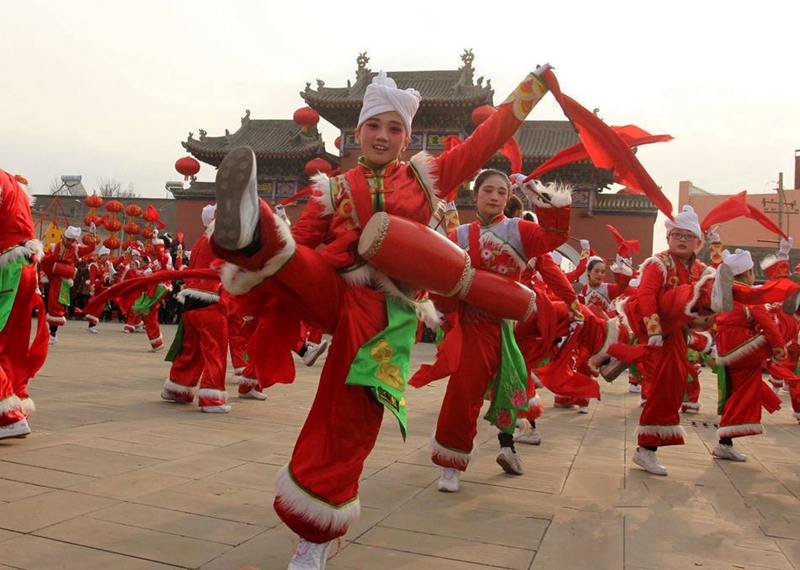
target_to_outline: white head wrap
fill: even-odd
[[[103,255],[110,254],[110,249],[103,245],[98,248],[95,253],[98,257]]]
[[[732,254],[726,250],[723,251],[723,262],[729,267],[734,275],[739,275],[754,267],[754,263],[751,256],[750,252],[742,249],[736,249],[734,254]]]
[[[81,233],[81,228],[73,226],[68,226],[64,233],[64,237],[70,239],[76,239],[76,240],[80,237]]]
[[[667,230],[667,236],[674,229],[680,229],[688,231],[695,235],[698,238],[703,239],[703,233],[700,227],[698,216],[690,205],[685,205],[680,213],[675,216],[675,221],[667,220],[665,222],[665,226]]]
[[[217,208],[216,204],[209,204],[204,206],[201,214],[203,226],[206,227],[214,220],[216,209]]]
[[[373,79],[371,84],[367,86],[361,111],[359,116],[357,128],[361,126],[366,120],[384,112],[395,111],[400,115],[406,130],[407,137],[412,135],[411,127],[414,116],[418,109],[421,99],[420,93],[412,88],[404,90],[397,88],[395,81],[387,76],[384,71],[380,71]]]

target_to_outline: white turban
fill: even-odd
[[[395,81],[387,76],[384,71],[380,71],[373,79],[371,84],[367,86],[358,122],[357,128],[361,126],[365,121],[381,113],[395,111],[400,115],[406,130],[406,135],[411,137],[411,127],[414,116],[420,104],[421,96],[419,92],[412,88],[404,90],[397,88]]]
[[[110,254],[110,249],[105,246],[102,246],[95,251],[96,255],[99,256]]]
[[[77,240],[81,234],[81,228],[73,226],[68,226],[64,233],[64,237],[68,239],[73,239]]]
[[[723,251],[723,262],[729,267],[734,275],[739,275],[753,268],[754,264],[750,252],[742,249],[736,249],[733,254],[726,250]]]
[[[216,204],[209,204],[204,206],[201,215],[203,224],[206,228],[214,219],[217,207]]]
[[[665,226],[667,230],[667,234],[671,233],[673,229],[680,229],[688,231],[695,235],[699,239],[703,239],[703,233],[700,227],[698,216],[690,205],[685,205],[680,213],[675,216],[675,221],[667,220],[665,222]]]

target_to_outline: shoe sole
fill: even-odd
[[[241,249],[242,235],[241,213],[242,201],[245,194],[248,190],[250,177],[254,166],[254,152],[248,147],[240,147],[232,151],[224,158],[219,167],[215,181],[215,185],[217,204],[217,212],[214,231],[214,240],[220,247],[230,250],[236,250]],[[252,236],[246,236],[248,244]]]
[[[321,344],[322,348],[320,348],[316,355],[311,360],[307,362],[304,359],[304,364],[309,367],[315,364],[318,358],[324,354],[327,350],[328,346],[328,342],[324,340]]]
[[[656,473],[650,470],[643,461],[639,460],[638,461],[638,457],[634,455],[632,459],[633,463],[640,467],[649,473],[659,476],[667,476],[668,474],[667,472],[661,473]]]
[[[504,456],[501,455],[497,457],[496,461],[506,473],[514,475],[522,475],[525,471],[519,471],[515,470],[513,466]]]
[[[517,443],[529,445],[537,445],[537,446],[541,444],[541,439],[535,440],[536,441],[531,441],[523,439],[518,439],[515,437],[513,442]]]

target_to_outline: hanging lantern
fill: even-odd
[[[88,215],[84,217],[84,223],[90,230],[89,234],[95,235],[96,238],[98,243],[100,238],[96,236],[96,228],[100,225],[101,219],[96,213],[96,209],[102,206],[104,201],[102,197],[96,194],[93,194],[84,198],[84,203],[89,209]]]
[[[102,197],[96,194],[89,195],[84,200],[85,205],[92,210],[94,210],[102,206],[103,202],[104,202]]]
[[[111,200],[105,204],[105,208],[110,214],[110,218],[104,217],[102,222],[109,234],[108,238],[103,243],[112,251],[119,248],[119,238],[118,240],[116,234],[122,227],[122,222],[117,219],[117,215],[124,210],[123,204],[117,200]],[[113,248],[108,243],[108,242],[116,244]]]
[[[323,159],[319,158],[314,158],[306,163],[305,168],[305,172],[309,177],[313,176],[318,173],[328,174],[332,171],[332,167],[330,163]]]
[[[142,208],[136,204],[129,204],[125,209],[126,215],[132,218],[139,217],[142,213]]]
[[[305,132],[311,127],[315,127],[319,123],[320,116],[318,112],[310,107],[304,107],[297,110],[293,115],[293,119],[295,123],[302,127],[302,131]]]
[[[188,181],[189,177],[198,173],[200,169],[200,164],[196,159],[190,156],[186,156],[177,160],[175,164],[175,169],[184,176],[184,181]]]
[[[101,217],[95,214],[91,213],[83,218],[84,225],[90,228],[94,223],[95,227],[99,226],[102,220]]]
[[[103,245],[112,251],[117,250],[120,246],[120,240],[115,237],[108,237],[103,241]]]
[[[81,238],[82,243],[88,246],[94,244],[100,243],[100,237],[96,234],[88,233],[84,233]]]
[[[128,236],[134,236],[140,233],[141,227],[134,222],[129,222],[124,225],[123,229],[124,233]]]
[[[105,220],[104,219],[103,224],[107,231],[112,234],[122,229],[123,225],[121,221],[115,218],[109,218]]]
[[[146,240],[152,240],[156,232],[156,230],[149,226],[147,226],[141,229],[141,236]]]
[[[141,228],[136,222],[136,218],[142,214],[142,208],[136,204],[130,204],[124,209],[125,213],[128,217],[128,220],[123,229],[126,235],[126,239],[123,243],[123,249],[127,250],[135,241],[134,237],[140,232]]]
[[[472,122],[476,125],[479,125],[486,121],[490,116],[496,112],[495,108],[489,105],[486,105],[475,108],[471,115]]]

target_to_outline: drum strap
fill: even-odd
[[[375,212],[384,211],[384,198],[380,190],[374,192],[368,181],[363,168],[355,168],[352,172],[349,182],[351,195],[359,224],[361,228],[366,224]],[[379,181],[379,176],[374,178]]]
[[[480,244],[479,240],[480,236],[480,229],[477,222],[472,222],[469,227],[469,255],[472,267],[476,268],[480,267]]]

